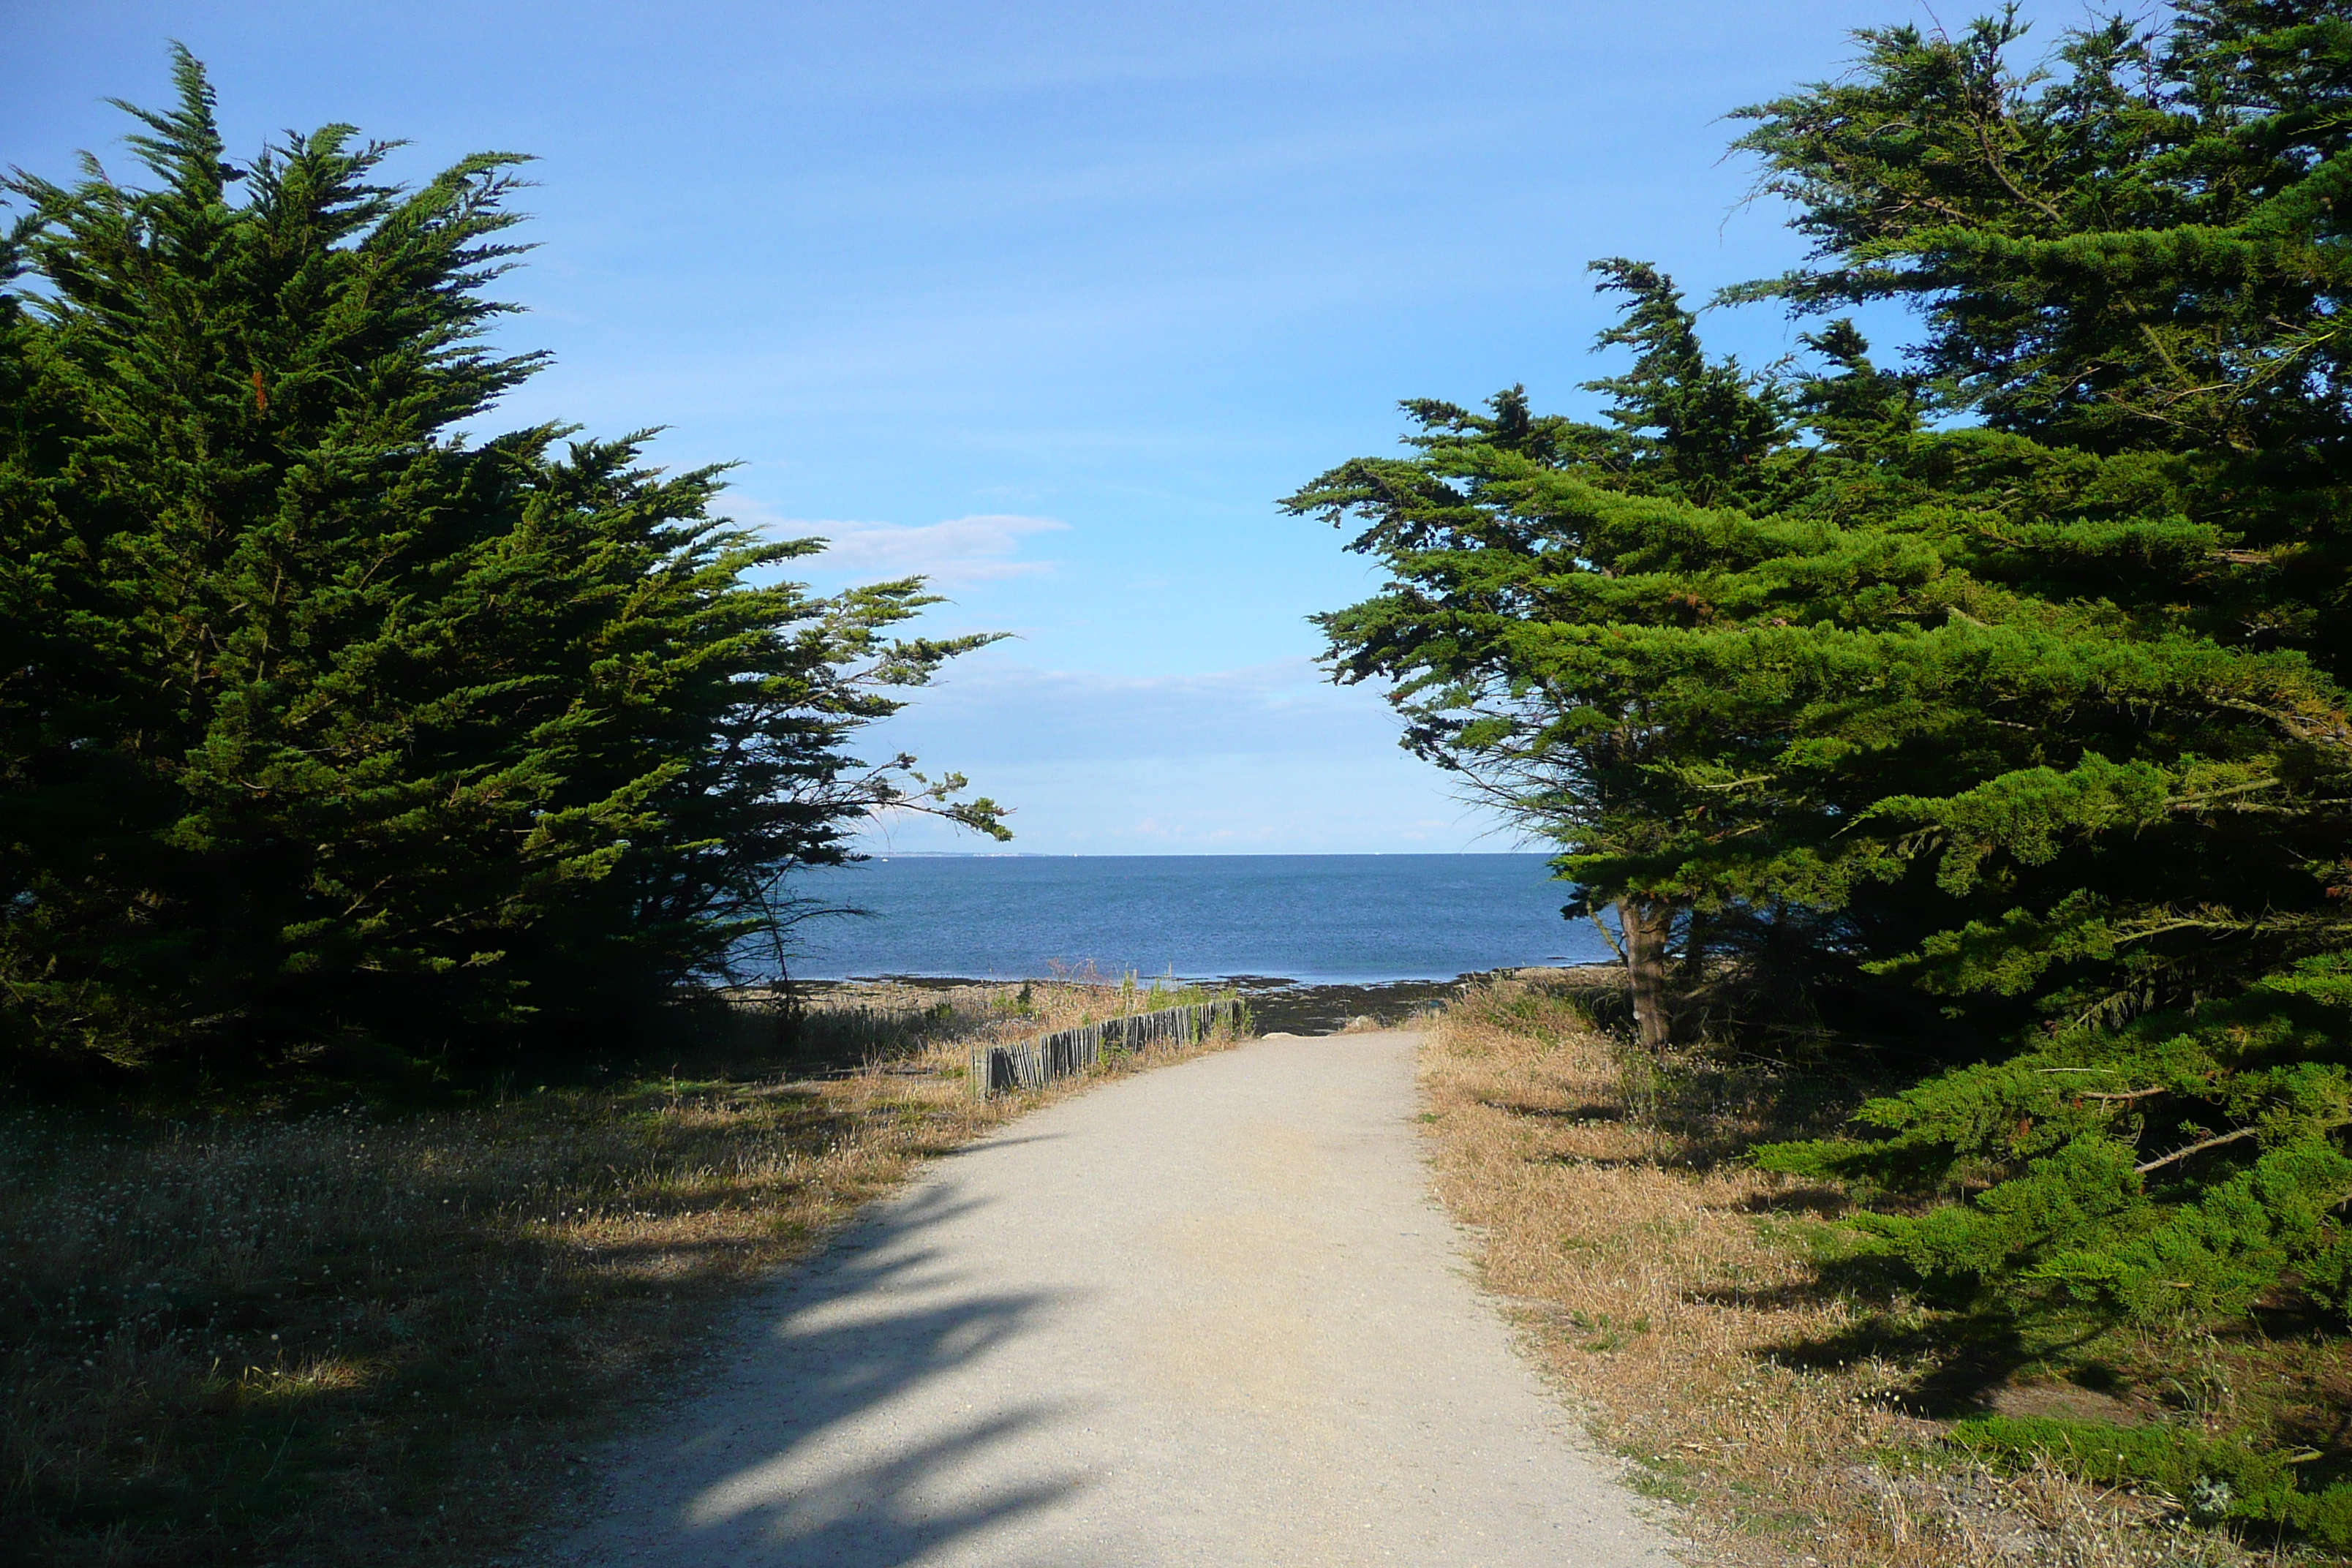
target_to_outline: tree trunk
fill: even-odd
[[[1676,908],[1669,900],[1634,897],[1619,900],[1617,906],[1623,938],[1639,1044],[1652,1052],[1664,1048],[1669,1039],[1667,1007],[1668,943]]]

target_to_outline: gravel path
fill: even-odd
[[[562,1544],[566,1563],[882,1568],[902,1564],[1140,1568],[1144,1565],[1410,1564],[1416,1568],[1668,1568],[1671,1537],[1645,1519],[1511,1347],[1507,1329],[1468,1281],[1456,1232],[1429,1195],[1413,1131],[1412,1035],[1395,1033],[1265,1041],[1109,1084],[1029,1116],[939,1163],[762,1299],[740,1354],[711,1388],[605,1463],[611,1506]]]

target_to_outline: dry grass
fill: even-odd
[[[718,1077],[522,1094],[465,1110],[162,1125],[21,1110],[0,1126],[0,1436],[1,1559],[100,1565],[475,1563],[494,1560],[573,1489],[572,1458],[635,1401],[679,1376],[698,1336],[743,1286],[806,1254],[859,1205],[901,1181],[916,1164],[1061,1091],[972,1102],[966,1077],[971,1044],[1058,1027],[1137,1003],[1114,988],[1062,984],[926,999],[913,1056],[869,1049],[862,1068],[824,1076],[731,1082]],[[871,1010],[849,1033],[874,1039]]]
[[[1801,1136],[1838,1117],[1840,1103],[1791,1096],[1790,1084],[1694,1063],[1660,1074],[1594,1031],[1559,989],[1507,980],[1467,994],[1429,1032],[1423,1069],[1436,1181],[1445,1203],[1482,1235],[1481,1263],[1488,1285],[1514,1304],[1542,1366],[1589,1412],[1599,1436],[1634,1460],[1637,1485],[1678,1505],[1710,1562],[1854,1568],[1978,1568],[2027,1563],[2087,1567],[2268,1562],[2210,1532],[2185,1531],[2154,1500],[2100,1494],[2051,1472],[2002,1478],[1969,1468],[1938,1446],[1937,1424],[1904,1414],[1889,1391],[1910,1384],[1921,1368],[1889,1356],[1839,1356],[1834,1347],[1885,1339],[1853,1331],[1913,1310],[1899,1300],[1861,1299],[1837,1285],[1832,1229],[1817,1216],[1835,1207],[1835,1194],[1735,1163],[1731,1156],[1758,1139]]]

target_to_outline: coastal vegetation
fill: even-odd
[[[1658,267],[1620,258],[1594,264],[1623,313],[1601,345],[1632,353],[1592,421],[1538,413],[1516,387],[1479,409],[1412,401],[1408,456],[1347,462],[1288,498],[1290,510],[1342,524],[1389,580],[1373,598],[1321,617],[1336,678],[1390,681],[1408,745],[1559,851],[1573,918],[1601,918],[1626,961],[1630,1035],[1654,1063],[1694,1049],[1858,1086],[1837,1116],[1740,1142],[1752,1166],[1841,1194],[1843,1246],[1948,1326],[1901,1374],[1917,1387],[2126,1364],[2146,1379],[2187,1378],[2207,1348],[2294,1342],[2342,1365],[2352,1293],[2352,857],[2347,450],[2352,418],[2344,204],[2352,193],[2352,16],[2332,0],[2190,0],[2145,25],[2119,18],[2073,30],[2036,60],[2013,13],[1948,35],[1906,26],[1866,31],[1845,74],[1748,110],[1738,142],[1813,247],[1807,267],[1725,292],[1719,303],[1777,302],[1811,323],[1797,359],[1757,371],[1705,352],[1697,315]],[[2246,1463],[2168,1458],[2210,1482],[2207,1516],[2347,1545],[2352,1458],[2341,1427]],[[2103,1477],[2144,1439],[2032,1423],[1981,1427],[1975,1440]],[[1908,305],[1917,338],[1890,369],[1843,310]]]
[[[933,597],[915,577],[815,595],[787,574],[824,542],[771,538],[725,520],[719,468],[667,474],[645,462],[647,432],[598,439],[560,424],[469,435],[544,359],[491,346],[522,158],[484,153],[407,189],[383,176],[396,147],[335,124],[230,159],[202,67],[180,50],[171,109],[129,111],[144,185],[118,183],[92,158],[71,184],[14,174],[0,263],[0,1509],[9,1561],[131,1563],[484,1562],[560,1493],[579,1446],[680,1359],[731,1289],[804,1251],[914,1163],[1034,1102],[972,1103],[969,1048],[1130,1005],[1119,986],[1051,984],[875,1009],[736,994],[745,974],[772,976],[799,916],[792,873],[852,858],[849,836],[874,811],[925,811],[1002,839],[1003,810],[901,754],[869,764],[852,747],[947,661],[992,639],[899,635]]]
[[[13,1560],[160,1567],[215,1563],[473,1564],[498,1559],[575,1493],[585,1447],[655,1390],[679,1387],[741,1289],[820,1245],[861,1204],[892,1188],[916,1165],[1072,1087],[974,1100],[967,1075],[972,1048],[1207,995],[1089,981],[937,989],[860,987],[820,994],[790,1010],[747,1005],[731,1032],[706,1029],[699,1058],[591,1083],[515,1079],[472,1102],[385,1117],[358,1101],[277,1117],[124,1118],[19,1106],[0,1125],[0,1508]],[[1230,1044],[1231,1032],[1153,1053],[1172,1061]]]
[[[1717,1561],[1834,1568],[1985,1568],[2016,1562],[2080,1568],[2242,1568],[2343,1555],[2343,1415],[2352,1387],[2339,1342],[2271,1314],[2265,1333],[2176,1332],[2168,1325],[2127,1325],[2101,1338],[2093,1355],[2047,1324],[2020,1349],[1979,1314],[1938,1300],[1841,1226],[1854,1202],[1832,1184],[1764,1169],[1747,1156],[1761,1143],[1832,1130],[1874,1085],[1845,1074],[1678,1045],[1661,1056],[1592,1020],[1625,1007],[1622,987],[1553,976],[1475,985],[1433,1021],[1423,1054],[1425,1118],[1438,1192],[1473,1232],[1479,1267],[1549,1374],[1580,1404],[1642,1490],[1677,1506],[1677,1520]]]
[[[20,173],[4,185],[20,212],[0,245],[0,1061],[16,1079],[226,1105],[334,1096],[342,1085],[455,1083],[656,1030],[683,987],[729,978],[747,942],[789,929],[793,869],[843,860],[848,834],[875,809],[929,811],[1003,837],[1002,810],[902,756],[866,765],[848,747],[949,659],[991,639],[894,636],[932,597],[914,577],[819,597],[782,574],[824,542],[767,538],[716,516],[721,470],[665,474],[643,462],[644,433],[602,440],[549,423],[477,440],[464,430],[541,365],[543,355],[494,351],[486,334],[509,310],[485,292],[522,248],[508,240],[520,157],[469,156],[414,190],[383,181],[394,147],[334,124],[231,161],[202,67],[182,50],[170,111],[130,110],[147,188],[115,183],[93,159],[71,185]]]

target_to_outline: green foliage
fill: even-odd
[[[141,112],[132,146],[155,188],[118,186],[91,160],[75,186],[18,175],[0,318],[0,1031],[19,1057],[241,1070],[334,1052],[464,1059],[641,1016],[681,980],[722,971],[746,937],[790,913],[779,879],[795,866],[842,859],[847,826],[868,808],[909,804],[999,832],[996,808],[912,773],[910,758],[868,769],[844,744],[945,659],[978,642],[893,641],[886,633],[930,601],[913,579],[816,599],[773,573],[819,542],[766,541],[710,516],[717,470],[666,476],[639,464],[640,437],[593,442],[546,426],[474,444],[456,430],[541,363],[483,346],[500,307],[481,294],[520,248],[503,241],[518,158],[482,153],[409,192],[379,181],[388,145],[332,125],[237,164],[225,159],[203,70],[182,52],[173,113]]]
[[[1734,980],[1773,994],[1784,1027],[1817,1026],[1911,1073],[1916,1087],[1867,1107],[1851,1137],[1764,1151],[1773,1167],[1849,1181],[1880,1202],[1860,1236],[1990,1313],[2046,1311],[2151,1322],[2226,1319],[2284,1289],[2349,1306],[2352,1091],[2352,737],[2346,363],[2336,323],[2348,273],[2336,205],[2352,105],[2352,23],[2336,5],[2198,0],[2146,30],[2107,22],[2065,37],[2044,67],[2012,63],[2022,26],[1999,16],[1951,37],[1903,27],[1864,32],[1853,71],[1756,109],[1742,142],[1817,247],[1811,267],[1729,294],[1812,315],[1890,298],[1916,307],[1926,338],[1902,371],[1882,369],[1847,321],[1805,336],[1806,357],[1761,376],[1701,353],[1694,317],[1654,268],[1601,263],[1628,311],[1601,344],[1635,352],[1596,424],[1536,415],[1515,389],[1481,414],[1413,402],[1410,456],[1343,464],[1287,500],[1291,510],[1358,525],[1349,546],[1385,569],[1379,595],[1321,618],[1336,678],[1390,681],[1409,746],[1560,847],[1574,912],[1670,909],[1685,1018],[1770,1023],[1709,999]]]
[[[2191,0],[2152,30],[2116,17],[2066,36],[2048,61],[2020,69],[2012,56],[2026,29],[2011,10],[1950,37],[1906,26],[1860,32],[1861,57],[1847,76],[1739,112],[1759,123],[1738,144],[1764,162],[1764,189],[1790,200],[1822,264],[1734,297],[1782,297],[1813,309],[1887,297],[1917,303],[1929,331],[1919,369],[1943,405],[1981,413],[1993,426],[2091,450],[2179,447],[2252,452],[2339,442],[2347,432],[2347,350],[2327,324],[2347,283],[2335,210],[2348,190],[2343,100],[2352,86],[2352,23],[2331,0]]]
[[[2174,1426],[2122,1426],[2060,1418],[1986,1416],[1956,1424],[1952,1439],[1988,1463],[2000,1468],[2021,1468],[2039,1456],[2080,1479],[2103,1486],[2137,1486],[2160,1490],[2202,1521],[2238,1520],[2289,1527],[2324,1547],[2352,1548],[2352,1484],[2336,1483],[2314,1491],[2302,1486],[2295,1466],[2318,1456],[2259,1451],[2235,1439],[2206,1436]]]
[[[2352,1190],[2352,1163],[2339,1147],[2352,1108],[2352,960],[2333,955],[2190,1011],[2145,1016],[2121,1029],[2079,1027],[2007,1058],[1942,1074],[1859,1112],[1874,1137],[1764,1147],[1756,1156],[1764,1167],[1924,1192],[1969,1191],[1969,1198],[1912,1215],[1870,1215],[1857,1222],[1878,1248],[1901,1256],[1927,1273],[1991,1284],[2015,1302],[2018,1293],[2087,1305],[2153,1325],[2241,1312],[2295,1269],[2322,1295],[2342,1305],[2347,1237],[2332,1212]],[[2227,1163],[2224,1149],[2252,1155]]]

